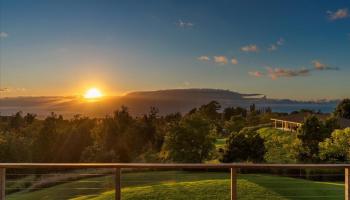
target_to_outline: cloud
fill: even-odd
[[[263,73],[258,71],[254,71],[248,72],[250,76],[259,77],[266,76],[271,78],[271,79],[275,80],[282,77],[288,77],[286,78],[292,77],[305,76],[309,76],[314,71],[318,71],[335,70],[339,70],[339,68],[337,67],[331,67],[317,60],[313,60],[315,61],[312,61],[313,67],[304,68],[298,69],[292,69],[277,67],[266,67],[266,73]]]
[[[281,38],[277,41],[277,45],[281,46],[284,45],[285,40],[283,39],[285,38]]]
[[[238,64],[238,60],[236,58],[232,58],[231,60],[231,64],[235,65]]]
[[[335,67],[331,67],[317,60],[313,60],[315,61],[312,61],[312,63],[314,67],[315,70],[339,70],[339,68]]]
[[[227,64],[228,62],[228,61],[227,57],[223,56],[214,56],[214,62],[220,64]]]
[[[0,92],[8,93],[19,92],[24,92],[28,90],[25,88],[20,88],[6,87],[2,87],[4,88],[0,88]]]
[[[191,22],[187,22],[183,21],[180,19],[176,24],[178,27],[183,28],[190,28],[194,26],[195,25]]]
[[[10,35],[6,32],[0,32],[0,39],[3,39],[8,37]]]
[[[278,48],[275,44],[271,44],[269,48],[267,49],[270,51],[274,51],[278,49]]]
[[[257,46],[258,45],[252,44],[249,45],[241,47],[241,51],[248,52],[258,52],[259,50]]]
[[[252,71],[247,73],[250,74],[248,75],[255,77],[257,77],[258,78],[263,76],[264,74],[262,72],[258,71]]]
[[[214,56],[213,59],[213,62],[218,64],[225,65],[229,63],[229,62],[234,65],[238,64],[238,60],[237,58],[233,58],[229,60],[226,56]],[[207,62],[211,60],[212,60],[209,56],[206,56],[205,55],[197,57],[197,60],[205,62]]]
[[[203,61],[210,61],[210,58],[207,56],[201,56],[197,58],[198,60]]]
[[[0,88],[0,92],[9,92],[9,88]]]
[[[283,46],[285,41],[284,38],[281,38],[278,40],[273,44],[272,43],[268,49],[270,51],[275,51],[280,47],[278,46]]]
[[[186,87],[191,85],[192,84],[188,81],[184,81],[183,83],[184,87],[185,85]]]
[[[328,17],[329,19],[333,21],[336,20],[343,19],[349,17],[349,13],[347,8],[341,8],[343,9],[339,9],[336,11],[327,11]]]
[[[267,67],[267,74],[270,78],[274,80],[281,77],[293,77],[302,76],[306,76],[310,75],[310,69],[293,69],[279,68]]]

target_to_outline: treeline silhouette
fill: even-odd
[[[176,113],[160,116],[157,108],[151,107],[148,113],[137,117],[131,115],[126,107],[122,107],[109,116],[102,118],[91,118],[77,115],[71,119],[65,119],[61,116],[52,113],[43,120],[37,119],[35,115],[28,113],[24,115],[20,112],[10,116],[0,116],[0,162],[141,162],[172,162],[199,163],[210,160],[225,162],[262,162],[289,163],[350,162],[350,128],[339,130],[339,119],[350,119],[350,99],[344,99],[337,107],[332,115],[326,120],[321,120],[317,118],[314,111],[306,110],[298,111],[308,113],[297,133],[291,133],[272,128],[270,119],[287,113],[275,113],[269,108],[258,108],[253,104],[248,108],[234,107],[222,108],[218,102],[213,101],[194,109],[184,114]],[[218,138],[224,141],[221,147],[217,145]]]
[[[218,102],[212,101],[183,115],[179,113],[174,113],[159,117],[157,108],[152,107],[149,112],[139,117],[132,117],[125,106],[115,111],[113,115],[102,118],[91,118],[78,115],[71,119],[65,119],[59,115],[52,113],[43,120],[37,119],[35,114],[23,114],[19,112],[11,116],[0,116],[0,162],[129,162],[165,162],[169,161],[180,162],[201,162],[213,156],[212,152],[215,140],[213,138],[226,136],[232,129],[237,131],[246,126],[270,122],[271,109],[257,110],[253,105],[248,109],[237,107],[224,108],[220,113],[221,107]],[[184,144],[187,148],[183,151]],[[196,151],[201,153],[191,153]]]

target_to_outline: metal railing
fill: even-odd
[[[237,170],[240,169],[331,169],[344,170],[345,180],[345,200],[350,200],[350,164],[248,164],[244,163],[222,164],[170,164],[148,163],[0,163],[0,200],[5,200],[5,191],[6,187],[5,185],[6,169],[89,169],[106,168],[115,169],[115,200],[122,200],[121,193],[121,169],[195,169],[231,169],[231,184],[230,188],[231,192],[231,200],[237,200]]]

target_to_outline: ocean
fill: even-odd
[[[257,107],[271,107],[272,111],[275,112],[290,113],[294,111],[298,111],[302,109],[307,109],[315,111],[319,111],[322,113],[330,113],[334,111],[337,105],[336,103],[296,103],[294,104],[271,104],[257,105]]]

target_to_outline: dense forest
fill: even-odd
[[[11,116],[0,116],[0,162],[189,162],[258,162],[281,163],[334,162],[346,162],[350,160],[350,128],[342,130],[338,129],[337,118],[350,118],[350,99],[344,99],[337,107],[331,117],[325,121],[321,121],[311,114],[315,111],[305,110],[296,112],[309,112],[310,116],[306,118],[303,124],[296,133],[286,132],[271,128],[270,118],[288,114],[284,113],[275,113],[269,108],[259,109],[252,105],[247,109],[239,107],[222,108],[218,102],[213,101],[192,110],[185,114],[176,113],[160,116],[157,108],[152,107],[148,113],[138,117],[132,117],[126,107],[122,107],[112,115],[101,118],[90,118],[77,115],[71,119],[65,119],[61,116],[54,113],[42,120],[36,118],[35,114],[24,114],[19,112]],[[223,138],[225,143],[221,146],[216,143]]]

